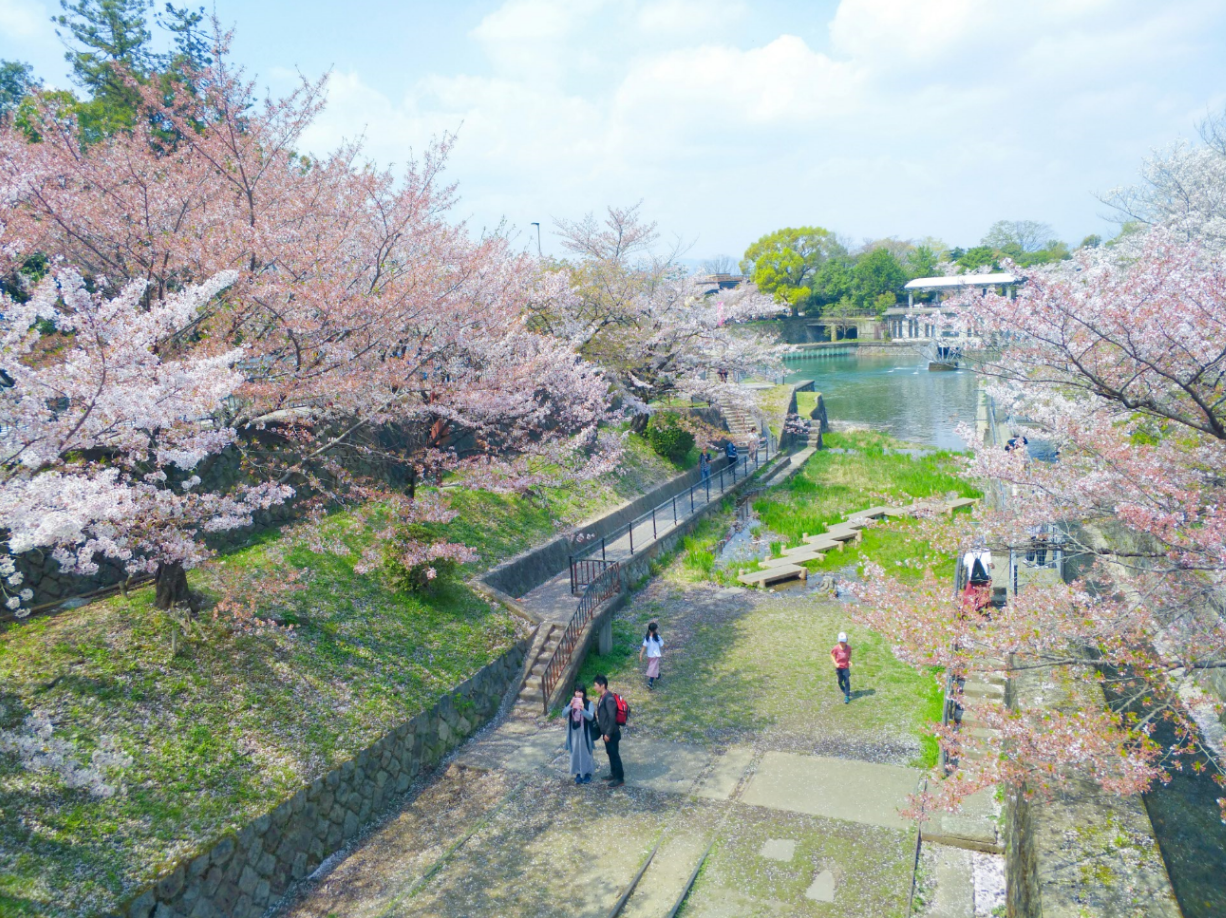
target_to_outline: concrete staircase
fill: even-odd
[[[922,828],[924,841],[988,853],[1004,853],[1004,841],[1001,837],[998,817],[1000,810],[992,787],[972,795],[964,801],[960,812],[935,815]],[[1005,663],[997,659],[982,659],[969,671],[963,686],[963,696],[966,702],[977,706],[1004,707],[1006,686]],[[971,710],[963,710],[957,720],[960,732],[985,744],[987,750],[965,750],[964,759],[973,760],[993,755],[999,734]]]
[[[761,426],[756,416],[752,412],[740,407],[721,403],[716,403],[726,422],[733,440],[743,445],[748,439],[755,439],[761,434]]]
[[[526,673],[509,716],[509,720],[535,725],[536,719],[543,714],[542,688],[544,671],[557,649],[566,626],[559,623],[546,621],[541,624],[526,657],[527,661]]]

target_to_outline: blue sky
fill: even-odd
[[[1143,156],[1195,133],[1196,122],[1226,104],[1226,3],[1216,0],[835,0],[808,3],[779,0],[540,0],[432,2],[217,0],[216,11],[237,29],[234,55],[274,93],[288,90],[298,71],[312,78],[331,70],[330,106],[304,140],[317,153],[360,134],[372,160],[401,163],[444,131],[460,131],[448,173],[461,187],[461,211],[476,229],[505,219],[527,238],[531,221],[542,221],[545,250],[557,250],[550,221],[638,199],[664,232],[692,243],[691,258],[740,253],[757,236],[784,225],[821,224],[852,239],[937,236],[951,244],[973,245],[997,218],[1048,221],[1068,241],[1110,229],[1093,194],[1133,180]],[[49,22],[55,0],[0,0],[0,57],[30,61],[51,84],[66,82],[62,49]]]

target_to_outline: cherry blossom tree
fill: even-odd
[[[1201,144],[1181,142],[1151,155],[1142,165],[1139,183],[1115,188],[1103,195],[1102,200],[1114,209],[1125,229],[1163,227],[1180,238],[1199,241],[1203,245],[1219,252],[1226,251],[1226,111],[1206,120],[1200,127]]]
[[[166,345],[200,359],[227,359],[241,344],[240,382],[212,414],[217,428],[239,432],[228,443],[245,454],[245,466],[258,481],[303,484],[341,496],[317,471],[329,467],[333,483],[346,477],[336,458],[347,450],[370,462],[383,458],[408,466],[410,499],[417,481],[460,469],[485,486],[524,488],[546,476],[600,474],[614,461],[619,442],[597,430],[607,413],[608,383],[599,369],[577,356],[570,342],[534,331],[524,320],[543,289],[535,260],[513,250],[502,235],[474,236],[453,214],[455,191],[440,178],[452,140],[445,137],[399,174],[367,165],[357,144],[314,159],[298,153],[299,140],[323,106],[323,82],[305,84],[285,98],[256,102],[251,83],[227,61],[228,36],[220,36],[209,58],[215,63],[168,88],[133,85],[145,109],[131,130],[85,145],[76,121],[45,96],[21,127],[0,127],[0,178],[11,191],[3,216],[9,244],[0,257],[10,273],[34,255],[73,264],[89,282],[117,297],[138,289],[146,307],[225,271],[230,283],[224,297],[212,297]],[[387,448],[376,433],[391,427],[409,432]],[[278,450],[255,448],[259,436],[277,438]]]
[[[1044,436],[1058,452],[1056,462],[1029,461],[1024,451],[978,442],[973,430],[962,431],[975,450],[970,469],[997,498],[968,525],[931,529],[931,539],[947,551],[972,543],[1025,553],[1040,526],[1059,531],[1081,577],[1070,584],[1028,588],[988,617],[959,607],[949,583],[907,585],[874,568],[862,592],[864,620],[890,638],[902,656],[920,665],[942,665],[958,676],[984,667],[1014,675],[1039,668],[1072,700],[1053,709],[1007,711],[961,699],[997,736],[944,730],[940,740],[961,764],[955,779],[936,783],[935,799],[945,805],[994,782],[1037,788],[1075,773],[1118,793],[1137,792],[1184,766],[1224,774],[1218,704],[1200,688],[1207,676],[1226,668],[1226,508],[1222,468],[1226,466],[1226,265],[1220,251],[1159,227],[1139,239],[1135,250],[1084,249],[1063,265],[1033,271],[1016,296],[964,295],[956,322],[993,345],[980,367],[1001,416],[1024,418],[1030,437]]]
[[[575,257],[554,266],[534,307],[534,326],[570,344],[586,358],[606,369],[620,398],[640,430],[648,422],[648,403],[671,396],[682,396],[749,408],[753,402],[737,378],[753,374],[776,375],[780,369],[780,349],[748,330],[735,327],[746,320],[788,314],[788,309],[746,284],[731,290],[709,290],[679,267],[676,247],[660,255],[656,225],[643,220],[638,207],[608,208],[603,221],[590,214],[578,221],[556,221],[564,245]]]
[[[235,429],[215,424],[223,403],[243,382],[235,367],[243,353],[238,347],[212,354],[170,353],[166,348],[235,278],[228,272],[144,306],[144,283],[130,282],[112,299],[89,291],[78,273],[65,268],[45,278],[26,301],[0,298],[0,351],[5,379],[0,392],[0,528],[8,535],[0,562],[8,608],[20,612],[34,596],[13,563],[13,556],[34,549],[50,550],[63,569],[84,574],[96,572],[99,558],[121,560],[130,574],[157,573],[157,602],[163,609],[182,596],[182,573],[207,557],[202,535],[250,525],[253,513],[291,497],[292,488],[272,483],[240,487],[226,494],[202,492],[195,471],[203,460],[234,443]]]

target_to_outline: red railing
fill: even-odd
[[[542,698],[544,713],[548,713],[549,698],[571,659],[578,641],[600,605],[618,595],[621,591],[620,565],[616,562],[609,562],[599,576],[586,587],[575,612],[563,633],[557,648],[542,674]]]
[[[616,564],[616,562],[610,562],[600,559],[574,559],[570,566],[570,581],[571,593],[577,596],[581,595],[586,588],[597,580],[611,564]]]

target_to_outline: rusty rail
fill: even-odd
[[[577,608],[562,635],[557,648],[542,674],[542,701],[544,712],[548,715],[548,702],[551,695],[572,657],[576,646],[585,629],[592,619],[597,608],[606,601],[618,595],[621,591],[620,564],[610,561],[597,578],[590,583],[584,591]]]
[[[572,560],[570,567],[570,586],[572,595],[581,596],[585,589],[597,580],[611,564],[615,564],[618,562],[611,562],[600,559],[581,558]]]

